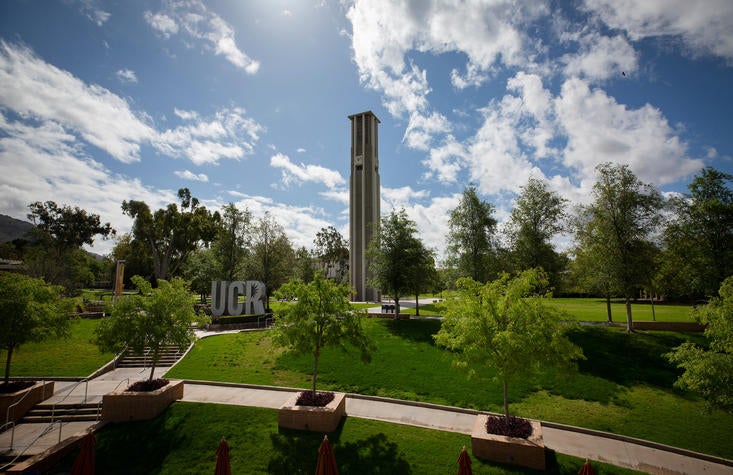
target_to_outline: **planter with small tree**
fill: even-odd
[[[472,435],[472,452],[478,458],[543,470],[545,466],[545,456],[540,423],[509,416],[508,383],[516,377],[527,376],[542,365],[553,364],[569,365],[576,359],[583,358],[582,350],[570,342],[565,335],[566,326],[561,323],[561,314],[545,303],[548,297],[546,276],[538,270],[528,270],[511,279],[506,275],[493,282],[482,284],[466,278],[457,281],[458,296],[446,300],[443,325],[434,338],[438,344],[454,351],[457,364],[469,369],[471,374],[491,367],[503,385],[504,416],[478,414]]]
[[[299,280],[292,280],[280,288],[278,298],[295,301],[288,305],[276,319],[274,342],[281,346],[286,346],[296,353],[313,355],[312,390],[297,393],[278,410],[278,423],[280,427],[321,432],[332,432],[336,430],[345,412],[345,395],[341,393],[317,392],[316,387],[319,359],[323,348],[337,346],[345,349],[343,343],[348,342],[360,351],[362,361],[369,362],[373,344],[361,327],[361,316],[349,304],[350,289],[345,284],[338,284],[323,277],[322,273],[316,273],[314,280],[307,284]]]
[[[195,338],[192,326],[198,318],[191,304],[187,283],[178,277],[170,281],[158,280],[159,287],[155,289],[141,276],[133,276],[132,280],[141,294],[123,297],[112,306],[110,316],[103,319],[96,331],[96,342],[101,351],[111,351],[117,353],[129,348],[134,353],[141,354],[147,350],[150,356],[151,367],[148,379],[135,382],[126,388],[103,396],[102,420],[136,420],[153,418],[163,411],[174,401],[183,397],[183,381],[169,381],[165,379],[154,379],[155,368],[160,359],[162,347],[173,344],[183,351]]]

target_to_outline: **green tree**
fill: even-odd
[[[284,229],[268,211],[254,226],[253,230],[252,251],[247,264],[247,274],[249,278],[263,282],[266,286],[267,306],[269,310],[269,299],[274,289],[279,288],[292,274],[294,258],[294,252],[291,244],[285,233]]]
[[[668,359],[685,371],[676,381],[675,386],[700,393],[706,400],[709,408],[719,408],[733,413],[733,277],[728,277],[721,285],[718,297],[713,298],[710,303],[695,310],[694,316],[698,321],[707,325],[705,332],[710,347],[706,350],[688,342],[676,348],[667,355]]]
[[[360,314],[352,308],[349,302],[350,290],[346,284],[339,284],[323,276],[321,272],[316,272],[312,281],[308,283],[295,279],[282,286],[277,296],[289,299],[296,296],[297,301],[285,307],[276,320],[273,341],[280,346],[287,346],[298,354],[312,354],[314,359],[312,378],[312,393],[316,392],[319,359],[324,348],[339,347],[346,351],[345,343],[349,343],[359,350],[362,361],[369,362],[374,345],[362,328]]]
[[[146,243],[151,250],[155,277],[159,279],[165,279],[169,276],[175,275],[189,254],[203,244],[211,243],[215,238],[217,227],[216,225],[220,218],[218,212],[213,214],[204,207],[199,205],[199,200],[191,195],[187,188],[178,189],[178,197],[180,201],[180,208],[175,202],[153,213],[145,202],[132,200],[122,202],[122,211],[134,220],[132,231],[135,240]]]
[[[70,300],[60,300],[61,287],[48,284],[42,280],[18,274],[0,272],[0,336],[0,348],[6,351],[6,358],[4,382],[8,384],[13,353],[24,343],[41,341],[51,336],[64,337],[69,336],[70,321],[69,314],[74,303]]]
[[[372,273],[372,285],[393,298],[395,302],[395,313],[399,314],[400,306],[399,301],[401,296],[411,292],[415,289],[412,280],[417,273],[416,269],[422,265],[422,260],[425,249],[422,243],[416,235],[417,231],[415,222],[409,219],[404,209],[397,211],[393,211],[388,215],[382,217],[381,222],[367,252]]]
[[[494,370],[497,378],[503,384],[504,394],[503,400],[505,417],[509,418],[508,386],[511,381],[518,377],[525,377],[547,364],[568,365],[575,360],[583,358],[582,350],[570,342],[565,333],[568,327],[561,323],[561,313],[547,303],[548,295],[543,291],[548,285],[546,275],[539,270],[528,270],[511,279],[505,274],[497,280],[482,285],[470,278],[460,278],[457,283],[458,290],[455,298],[448,298],[444,304],[443,321],[440,331],[434,336],[436,343],[455,352],[456,365],[467,369],[470,375],[486,370]]]
[[[183,274],[186,280],[190,282],[191,290],[199,294],[201,303],[205,304],[212,288],[212,282],[218,279],[220,275],[221,269],[218,264],[214,249],[210,248],[203,248],[195,251],[190,254],[183,268]]]
[[[567,217],[565,211],[567,200],[561,197],[558,193],[548,190],[545,182],[534,178],[530,178],[519,196],[510,216],[506,229],[506,233],[511,244],[511,253],[514,267],[519,270],[531,269],[541,267],[549,274],[552,285],[556,284],[562,261],[554,249],[551,241],[553,237],[564,231],[564,223]]]
[[[470,277],[477,281],[486,282],[492,272],[492,262],[496,257],[495,235],[497,222],[493,216],[494,208],[490,203],[480,200],[475,187],[472,185],[465,189],[458,205],[451,213],[449,224],[449,233],[447,239],[447,248],[449,260],[458,268],[460,275]]]
[[[329,226],[320,230],[317,234],[314,240],[315,250],[314,254],[321,263],[325,276],[334,278],[339,283],[348,280],[349,271],[349,243],[334,227]]]
[[[627,331],[633,331],[631,301],[638,289],[644,287],[654,270],[650,263],[650,234],[658,228],[663,200],[660,194],[652,185],[642,183],[633,173],[627,165],[605,163],[597,167],[598,179],[593,188],[594,203],[580,209],[580,226],[576,233],[576,240],[581,253],[585,253],[588,258],[599,262],[612,287],[618,289],[625,300],[627,320]]]
[[[126,296],[120,299],[112,306],[110,316],[103,319],[95,331],[95,342],[101,350],[118,353],[127,348],[131,349],[134,353],[141,354],[149,348],[151,356],[151,371],[148,379],[152,380],[156,366],[161,356],[161,350],[164,345],[176,345],[183,351],[195,338],[193,324],[197,322],[197,316],[193,309],[191,298],[186,282],[180,278],[175,278],[170,281],[158,280],[159,288],[153,289],[150,283],[140,276],[133,276],[132,281],[141,294]]]
[[[29,205],[30,212],[27,216],[36,226],[32,233],[36,242],[25,251],[24,260],[32,275],[43,279],[51,283],[61,285],[70,293],[76,293],[79,288],[94,282],[94,273],[91,268],[93,263],[91,257],[82,249],[82,245],[92,245],[96,236],[100,235],[104,239],[116,233],[109,223],[102,224],[99,215],[88,213],[79,207],[61,206],[52,201],[36,202]]]
[[[316,265],[312,253],[304,247],[300,247],[295,252],[295,263],[293,271],[293,277],[307,283],[313,280],[313,276],[316,271]]]
[[[134,239],[131,233],[125,233],[116,237],[114,246],[112,252],[112,256],[115,261],[125,260],[125,271],[124,282],[126,287],[132,285],[131,277],[135,275],[141,275],[147,277],[151,282],[155,279],[152,255],[152,251],[149,245],[145,242]]]
[[[249,210],[240,210],[231,202],[223,208],[216,239],[212,245],[217,260],[220,268],[220,277],[226,281],[236,281],[242,276],[246,259],[248,255],[251,242],[251,232],[250,225],[253,217]]]
[[[698,298],[713,295],[725,278],[733,273],[733,191],[730,186],[733,176],[710,167],[706,167],[699,172],[688,186],[689,193],[670,200],[673,213],[664,233],[664,241],[665,253],[661,278],[668,292],[679,297]]]
[[[417,254],[416,258],[417,260],[411,268],[412,274],[409,278],[411,289],[415,294],[416,300],[416,316],[420,315],[419,297],[420,293],[432,290],[439,286],[438,282],[439,278],[436,268],[435,261],[435,251],[426,247],[420,242],[422,248]]]

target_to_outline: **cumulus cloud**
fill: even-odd
[[[155,135],[155,130],[142,119],[143,115],[133,112],[126,100],[99,85],[88,85],[71,74],[43,61],[25,46],[9,43],[2,40],[0,44],[0,106],[13,110],[22,116],[44,121],[52,121],[75,133],[91,144],[105,151],[118,160],[127,163],[139,161],[140,142],[151,140]]]
[[[116,75],[121,82],[133,83],[137,83],[138,81],[137,77],[135,72],[129,69],[121,69],[116,72]]]
[[[321,183],[330,189],[344,185],[345,181],[339,172],[317,165],[307,164],[296,164],[292,162],[288,156],[281,153],[272,156],[269,163],[272,167],[281,169],[282,183],[286,186],[308,182]]]
[[[584,0],[584,8],[595,14],[610,27],[626,31],[631,38],[636,40],[648,37],[663,36],[679,37],[689,49],[691,53],[698,55],[702,54],[719,56],[730,62],[733,58],[733,3],[728,0],[710,0],[703,2],[691,2],[683,0],[648,0],[641,2],[630,0]]]
[[[93,22],[98,26],[102,26],[106,22],[108,21],[111,16],[110,13],[105,11],[100,7],[96,4],[98,3],[93,0],[81,0],[80,4],[81,6],[81,11],[87,18]]]
[[[202,182],[208,182],[208,177],[205,173],[196,174],[188,170],[184,170],[182,171],[175,171],[174,174],[180,178],[186,180]]]
[[[254,120],[246,116],[246,111],[241,108],[228,108],[216,112],[213,117],[200,118],[198,113],[173,109],[176,115],[189,123],[167,130],[157,135],[153,142],[157,150],[169,156],[179,158],[186,158],[197,165],[218,163],[222,159],[240,159],[253,153],[254,147],[265,128]]]
[[[34,125],[10,120],[0,112],[0,129],[5,133],[0,138],[0,161],[4,170],[0,177],[0,200],[3,204],[3,213],[19,219],[25,219],[30,202],[51,200],[72,206],[79,206],[90,212],[99,214],[103,221],[110,221],[119,233],[130,232],[131,220],[123,214],[120,207],[123,199],[143,200],[156,209],[176,200],[175,194],[169,190],[156,190],[145,186],[137,179],[130,179],[113,173],[101,164],[84,153],[83,148],[76,137],[59,124],[50,120]],[[103,254],[111,250],[112,241],[96,240],[94,251]]]
[[[603,80],[613,77],[620,77],[622,72],[627,74],[638,69],[638,56],[632,45],[628,42],[624,36],[619,35],[612,37],[604,36],[594,32],[579,37],[579,52],[566,55],[561,60],[566,63],[564,72],[568,76],[576,76],[596,80]]]
[[[238,47],[235,40],[235,32],[231,25],[218,15],[208,9],[206,5],[199,0],[190,0],[186,2],[169,1],[164,11],[155,13],[146,10],[144,17],[148,24],[166,38],[183,31],[193,39],[202,40],[207,48],[213,50],[214,54],[223,56],[233,65],[249,74],[255,74],[259,69],[260,65],[259,61],[253,59]]]

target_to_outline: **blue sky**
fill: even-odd
[[[425,242],[442,253],[449,215],[467,184],[476,184],[483,198],[495,205],[498,220],[505,220],[520,188],[531,177],[541,178],[575,205],[589,201],[596,165],[606,161],[628,164],[641,179],[667,193],[684,192],[692,176],[707,164],[733,174],[733,1],[690,2],[667,0],[591,0],[563,2],[343,0],[151,1],[64,0],[46,2],[3,0],[0,11],[0,212],[24,220],[29,202],[51,200],[95,212],[121,232],[129,232],[132,223],[120,210],[122,200],[143,200],[156,209],[174,201],[177,188],[185,187],[213,210],[232,202],[259,215],[269,210],[284,226],[294,245],[310,247],[317,230],[332,224],[348,238],[349,115],[371,109],[379,118],[382,212],[403,206],[415,221]],[[108,253],[113,242],[97,241],[95,251]]]

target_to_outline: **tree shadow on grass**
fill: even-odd
[[[670,390],[680,373],[664,356],[673,348],[687,341],[703,342],[699,335],[686,335],[678,333],[659,332],[637,333],[629,334],[619,329],[585,327],[571,330],[568,335],[572,341],[583,349],[586,360],[580,361],[578,365],[580,372],[598,377],[627,387],[637,383],[645,383]]]
[[[441,320],[387,320],[385,326],[390,333],[398,337],[418,343],[427,343],[434,345],[433,335],[440,330],[441,324]]]
[[[391,474],[395,473],[408,474],[412,473],[410,465],[399,452],[398,444],[389,440],[387,435],[383,433],[376,434],[354,442],[340,443],[340,438],[343,427],[343,421],[337,431],[329,436],[329,440],[332,444],[338,468],[340,473],[357,474]],[[316,467],[318,458],[318,449],[323,439],[323,434],[318,433],[284,429],[280,428],[278,433],[271,435],[272,446],[275,453],[268,463],[268,473],[275,474],[308,474],[313,473]]]
[[[163,414],[151,420],[128,422],[124,422],[125,430],[114,430],[117,424],[113,424],[103,429],[96,435],[97,441],[95,448],[95,460],[97,473],[111,474],[158,473],[163,466],[166,456],[183,443],[185,438],[179,429],[184,423],[183,418],[173,422]],[[119,447],[134,447],[134,453],[123,450]]]

